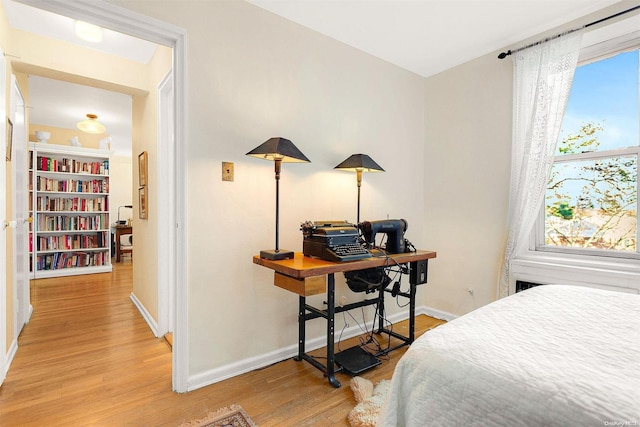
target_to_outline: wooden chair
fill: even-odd
[[[130,254],[130,256],[132,256],[133,246],[133,235],[131,234],[124,234],[120,235],[120,240],[118,250],[121,256],[126,253]]]

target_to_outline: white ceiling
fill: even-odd
[[[330,0],[247,0],[253,4],[375,56],[423,76],[427,77],[481,56],[499,50],[518,47],[521,41],[574,19],[619,2],[618,0]],[[130,151],[123,140],[131,136],[131,109],[122,107],[131,101],[130,96],[38,77],[31,76],[30,104],[32,123],[60,127],[71,128],[88,113],[97,114],[113,138],[112,144],[117,150]],[[11,27],[118,55],[144,63],[148,62],[157,47],[153,44],[105,29],[103,43],[96,44],[80,41],[73,33],[74,20],[8,0],[3,1]]]
[[[84,119],[87,114],[96,114],[99,121],[107,127],[105,135],[110,135],[112,149],[115,155],[131,156],[132,114],[132,99],[129,95],[37,76],[29,75],[29,100],[28,104],[31,123],[68,129],[76,129],[76,123]],[[62,40],[73,44],[119,56],[142,63],[149,63],[158,45],[103,28],[103,41],[98,44],[84,41],[75,36],[73,19],[55,14],[10,0],[2,0],[11,27],[43,36]],[[78,130],[78,136],[81,143],[84,133]]]
[[[34,124],[70,129],[76,129],[76,122],[86,119],[86,114],[97,114],[99,122],[107,128],[105,136],[109,135],[111,139],[111,147],[115,154],[125,156],[131,156],[132,114],[132,96],[92,87],[69,83],[57,80],[31,75],[29,79],[29,102],[30,122]],[[77,129],[77,135],[81,143],[85,134]]]
[[[433,75],[494,51],[512,47],[519,42],[570,21],[619,2],[619,0],[335,0],[331,1],[309,0],[247,0],[251,3],[387,61],[426,77]]]
[[[116,55],[145,64],[150,61],[156,49],[156,44],[107,29],[103,29],[103,41],[98,44],[82,40],[75,35],[75,20],[70,18],[52,13],[11,0],[2,0],[11,27],[40,35],[46,37],[58,39],[77,45]]]

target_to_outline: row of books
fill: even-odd
[[[97,266],[107,265],[111,255],[106,251],[104,252],[62,252],[37,256],[36,263],[36,267],[37,271],[46,270],[54,270],[66,268]]]
[[[86,181],[73,179],[61,180],[38,176],[36,184],[36,190],[39,191],[66,192],[91,193],[96,194],[107,194],[109,191],[109,184],[108,177],[101,179],[86,180]]]
[[[107,239],[107,232],[99,232],[89,235],[82,234],[51,236],[41,236],[37,238],[37,250],[40,251],[66,250],[83,249],[89,249],[102,248]]]
[[[38,156],[36,160],[36,167],[38,171],[59,172],[74,173],[78,174],[83,173],[101,175],[109,175],[109,160],[87,162],[83,162],[79,160],[71,158],[62,158],[60,159],[42,156]],[[34,169],[32,164],[30,168]]]
[[[36,200],[36,211],[54,211],[87,212],[105,212],[109,210],[108,204],[108,200],[107,196],[87,198],[81,197],[65,198],[45,196],[38,196]]]
[[[109,219],[109,214],[103,214],[88,216],[78,216],[54,215],[38,214],[38,231],[65,231],[106,230],[110,228]]]

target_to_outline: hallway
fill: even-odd
[[[31,283],[32,302],[34,311],[30,323],[26,325],[19,339],[19,349],[0,392],[0,417],[2,426],[47,425],[125,425],[121,419],[139,420],[146,405],[151,402],[155,403],[164,396],[179,397],[171,391],[171,351],[166,342],[155,337],[129,298],[132,288],[132,264],[130,260],[115,264],[113,273],[108,273],[35,280]]]

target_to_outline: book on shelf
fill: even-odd
[[[71,158],[66,158],[59,159],[46,156],[38,156],[36,160],[37,170],[47,172],[57,172],[81,174],[108,175],[109,173],[109,160],[95,161],[88,161],[84,162]],[[30,160],[30,169],[33,169],[33,164]]]

